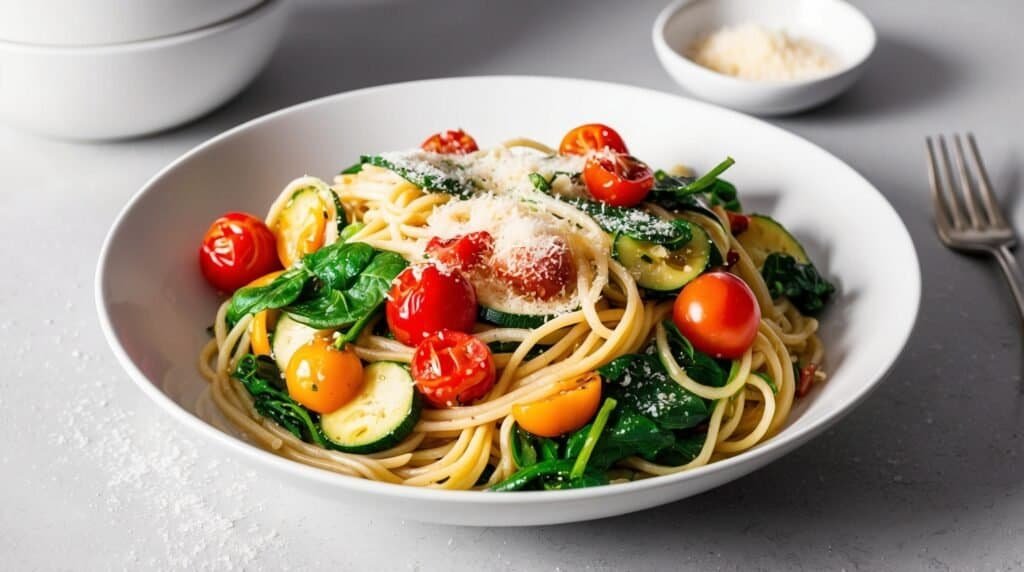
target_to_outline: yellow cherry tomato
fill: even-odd
[[[590,372],[579,378],[562,383],[562,388],[558,393],[535,402],[513,405],[512,414],[519,426],[530,433],[544,437],[556,437],[580,428],[593,418],[597,411],[601,400],[601,378],[596,372]]]
[[[310,343],[299,348],[291,358],[285,374],[287,389],[290,396],[298,402],[311,410],[324,414],[334,411],[345,405],[360,393],[363,382],[363,367],[359,358],[349,349],[339,350],[325,337],[318,337]]]
[[[250,342],[253,355],[271,355],[271,349],[268,328],[272,326],[279,314],[278,310],[264,310],[255,314],[249,325]],[[283,270],[273,272],[269,273],[253,281],[245,286],[249,287],[264,286],[272,281],[281,274]]]

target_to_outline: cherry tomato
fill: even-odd
[[[730,211],[726,211],[731,233],[735,236],[743,233],[749,227],[750,221],[750,217],[746,215],[741,214]]]
[[[570,380],[561,384],[562,388],[558,393],[536,402],[513,405],[511,412],[519,426],[530,433],[538,436],[554,438],[580,428],[593,418],[601,402],[601,380],[597,373],[591,372],[578,379]]]
[[[647,165],[628,155],[618,155],[613,158],[592,157],[586,163],[583,173],[583,179],[590,194],[599,200],[612,206],[627,207],[634,206],[642,202],[654,185],[654,174]]]
[[[513,291],[521,296],[543,300],[549,300],[563,294],[576,280],[577,274],[575,262],[568,246],[562,238],[556,236],[548,237],[550,241],[546,246],[531,245],[514,247],[506,255],[494,257],[491,262],[495,275],[506,282]]]
[[[479,148],[474,138],[461,129],[455,130],[448,130],[435,134],[431,136],[421,144],[421,148],[426,151],[430,152],[446,154],[467,154],[477,151]]]
[[[280,267],[275,251],[275,238],[273,234],[261,220],[247,213],[233,212],[224,215],[214,221],[205,234],[199,253],[200,270],[208,282],[219,290],[230,293],[244,285]]]
[[[350,401],[359,394],[363,383],[363,367],[360,360],[352,350],[338,350],[326,338],[318,337],[310,343],[299,348],[290,359],[286,370],[285,377],[288,393],[295,400],[309,409],[321,413],[329,413],[338,409]]]
[[[489,347],[479,339],[461,332],[444,330],[425,339],[418,344],[411,363],[412,375],[419,390],[430,403],[439,408],[468,404],[482,397],[493,387],[496,377],[495,365]]]
[[[430,239],[425,250],[431,259],[436,261],[449,268],[467,271],[479,266],[489,258],[493,249],[493,236],[484,230],[448,239],[443,239],[436,237]]]
[[[469,332],[475,323],[477,314],[477,302],[474,288],[458,270],[441,271],[436,265],[428,264],[407,268],[394,281],[387,297],[386,312],[387,323],[396,340],[406,345],[415,346],[423,339],[446,329],[461,332]]]
[[[796,397],[803,397],[807,395],[813,386],[818,365],[812,363],[801,368],[796,391]]]
[[[268,332],[268,328],[273,326],[280,312],[279,310],[264,310],[254,314],[249,326],[250,342],[252,353],[256,355],[271,355],[271,350],[270,337]],[[248,287],[262,286],[268,284],[284,272],[282,270],[278,270],[263,276],[253,281],[246,285]]]
[[[746,283],[735,275],[720,270],[699,276],[684,287],[674,303],[673,314],[674,323],[695,348],[714,357],[734,359],[741,357],[752,344],[757,334],[761,313],[754,294]]]
[[[592,123],[579,126],[571,130],[563,137],[559,149],[560,154],[575,155],[583,155],[588,152],[609,149],[618,153],[628,153],[626,146],[620,135],[609,126],[597,123]]]

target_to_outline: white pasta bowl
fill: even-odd
[[[255,8],[225,21],[183,33],[147,40],[92,46],[38,45],[0,40],[0,120],[20,128],[48,136],[81,140],[115,139],[148,134],[182,124],[214,109],[238,93],[251,82],[268,61],[280,37],[287,12],[286,0],[268,0]]]
[[[767,2],[760,0],[676,0],[661,11],[653,26],[652,39],[657,56],[668,74],[687,92],[702,99],[739,110],[760,115],[780,115],[805,110],[824,103],[845,91],[859,78],[876,45],[876,34],[870,21],[857,9],[843,0],[774,0]],[[704,35],[726,26],[734,26],[748,23],[758,24],[771,29],[781,29],[793,36],[808,39],[823,47],[836,63],[835,69],[822,75],[803,79],[772,81],[758,81],[738,78],[716,72],[699,65],[684,55],[687,48]]]
[[[96,276],[96,297],[100,322],[115,355],[143,391],[191,430],[262,470],[351,510],[372,509],[374,515],[469,525],[534,525],[593,519],[644,509],[693,495],[738,478],[786,454],[841,419],[881,381],[900,354],[914,326],[920,294],[919,266],[912,242],[898,215],[874,187],[843,162],[803,139],[742,114],[676,96],[619,85],[567,79],[516,77],[488,77],[422,81],[360,90],[313,101],[254,120],[200,145],[161,171],[140,190],[115,221],[101,253]],[[361,480],[302,465],[261,450],[200,412],[206,382],[195,367],[219,301],[197,270],[196,250],[210,221],[230,209],[262,214],[289,180],[306,173],[328,178],[363,153],[415,146],[426,134],[457,125],[469,130],[483,146],[524,134],[553,144],[572,126],[595,121],[610,124],[623,134],[633,152],[654,165],[688,164],[705,169],[730,154],[738,161],[729,173],[748,209],[775,215],[800,237],[819,268],[839,285],[839,293],[821,321],[830,378],[799,403],[783,431],[741,455],[681,473],[624,484],[576,490],[504,493],[423,489]]]

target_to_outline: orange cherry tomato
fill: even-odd
[[[459,129],[455,130],[448,130],[435,134],[431,136],[421,144],[421,148],[426,151],[430,152],[446,154],[466,154],[474,152],[479,149],[475,139],[462,130]]]
[[[756,298],[747,284],[737,276],[723,271],[714,271],[701,275],[683,287],[674,304],[673,321],[683,335],[699,350],[716,358],[735,359],[741,357],[754,341],[760,324],[761,314]]]
[[[627,147],[619,134],[609,126],[597,123],[592,123],[579,126],[571,130],[563,137],[559,149],[560,154],[575,155],[583,155],[589,152],[609,149],[618,153],[628,153]]]
[[[350,349],[340,350],[336,348],[326,338],[318,337],[310,343],[299,348],[291,358],[286,369],[285,377],[288,394],[299,403],[311,410],[324,414],[334,411],[345,405],[359,394],[363,383],[363,367],[359,358]]]
[[[268,329],[273,326],[280,312],[277,310],[263,310],[253,315],[249,328],[251,349],[253,354],[258,355],[271,355],[271,347],[269,333]],[[279,270],[265,275],[253,281],[245,286],[249,287],[264,286],[272,281],[281,274],[284,270]]]
[[[588,160],[583,170],[583,179],[590,194],[600,201],[612,206],[625,207],[635,206],[643,201],[654,185],[654,176],[652,171],[647,165],[628,155],[618,155],[613,158],[595,156]]]
[[[533,435],[553,438],[581,428],[594,417],[601,402],[601,378],[596,372],[591,372],[579,378],[561,383],[562,388],[558,393],[536,402],[512,405],[512,414],[519,426]]]
[[[260,219],[245,213],[231,212],[215,220],[205,234],[199,253],[200,270],[208,282],[219,290],[230,293],[253,280],[279,267],[279,263],[274,255],[275,247],[275,236]]]

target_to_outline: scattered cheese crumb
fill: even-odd
[[[783,31],[770,29],[757,24],[743,24],[732,27],[724,27],[698,40],[686,50],[686,55],[700,65],[717,72],[744,79],[767,81],[802,79],[827,73],[836,67],[836,62],[821,46],[807,39],[792,37]]]

